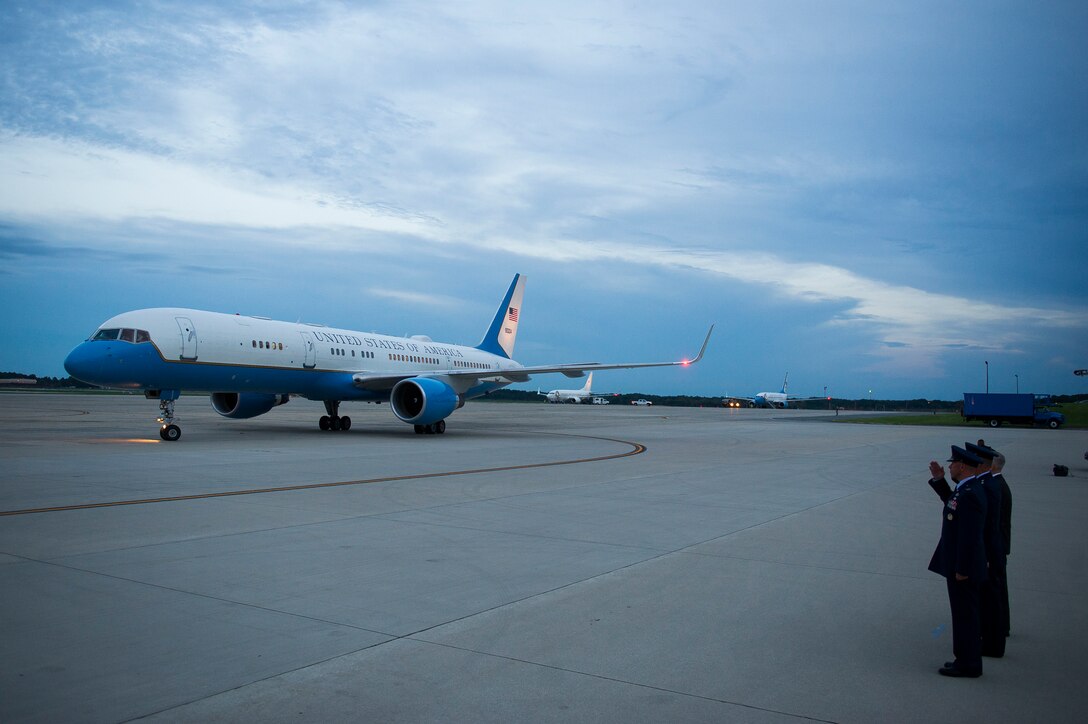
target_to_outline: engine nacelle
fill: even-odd
[[[390,397],[390,405],[397,418],[409,424],[422,425],[429,425],[444,419],[455,410],[464,405],[464,398],[445,382],[431,378],[417,377],[402,380],[393,387]]]
[[[289,402],[289,394],[238,393],[228,392],[220,392],[211,394],[211,403],[214,410],[222,416],[234,419],[248,419],[266,413],[274,407]]]

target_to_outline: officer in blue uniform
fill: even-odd
[[[945,577],[952,618],[954,659],[938,670],[943,676],[976,678],[982,675],[981,638],[979,611],[980,586],[986,579],[986,555],[983,538],[987,504],[982,487],[975,482],[976,470],[983,464],[980,459],[962,448],[952,445],[949,472],[956,486],[953,490],[944,479],[944,469],[935,461],[930,463],[931,485],[945,503],[943,508],[941,537],[928,569]],[[947,489],[947,498],[942,494]]]
[[[981,484],[987,500],[987,509],[984,530],[984,541],[987,563],[987,579],[982,585],[980,591],[980,619],[983,656],[1001,658],[1005,651],[1005,630],[1002,611],[1002,588],[1005,575],[1006,559],[1005,547],[1000,525],[1002,502],[1002,482],[994,477],[991,470],[994,458],[999,454],[988,446],[966,442],[965,449],[983,461],[977,472],[976,481]]]
[[[1006,563],[1006,567],[1002,570],[1001,591],[1001,605],[1002,627],[1005,638],[1009,637],[1010,627],[1010,618],[1008,596],[1007,571],[1007,560],[1011,552],[1011,528],[1012,498],[1011,491],[1003,473],[1006,460],[1005,456],[999,452],[995,456],[991,469],[994,479],[1000,483],[1001,489],[1001,501],[999,522]]]

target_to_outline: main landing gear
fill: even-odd
[[[414,430],[416,434],[443,434],[446,428],[446,424],[444,420],[439,420],[438,422],[428,425],[414,425]]]
[[[328,414],[320,417],[319,422],[319,428],[324,431],[346,431],[350,429],[351,425],[351,419],[347,416],[342,417],[338,415],[340,401],[335,401],[325,400],[324,404]]]
[[[160,437],[165,441],[177,441],[181,435],[180,427],[173,422],[175,418],[174,413],[174,406],[176,398],[171,399],[160,399],[160,405],[161,416],[157,419],[161,426],[159,432]]]

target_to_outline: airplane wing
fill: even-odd
[[[612,363],[601,363],[593,362],[552,365],[526,366],[512,369],[493,371],[489,374],[478,371],[456,371],[455,375],[474,374],[482,378],[495,377],[502,377],[513,382],[526,382],[530,376],[537,374],[560,373],[571,378],[581,377],[588,371],[615,369],[626,369],[671,366],[687,366],[701,360],[704,354],[714,327],[711,325],[698,354],[692,359],[668,362]]]
[[[358,373],[353,376],[353,384],[357,387],[373,391],[382,391],[391,389],[401,380],[416,377],[438,377],[515,382],[527,382],[533,374],[561,373],[570,378],[582,377],[586,371],[672,366],[685,366],[696,363],[702,359],[714,327],[711,325],[698,353],[693,359],[668,362],[612,363],[589,362],[554,365],[527,366],[505,369],[478,370],[474,369],[437,371],[432,369],[415,371],[407,371],[393,375],[386,373]]]

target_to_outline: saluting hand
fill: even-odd
[[[945,478],[945,472],[943,467],[936,461],[930,461],[929,467],[931,475],[931,479],[938,480]]]

